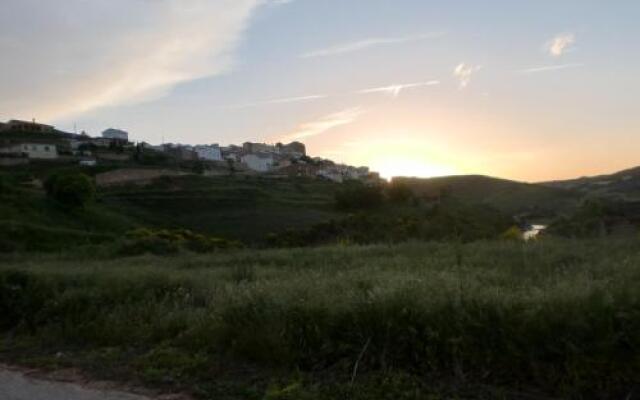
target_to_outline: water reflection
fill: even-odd
[[[538,237],[542,231],[543,231],[548,227],[545,225],[531,225],[528,230],[523,233],[524,240],[528,241],[534,239]]]

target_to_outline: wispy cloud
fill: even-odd
[[[372,88],[361,90],[357,93],[363,94],[376,93],[381,93],[388,94],[394,97],[394,98],[399,96],[403,90],[407,89],[438,85],[441,83],[435,79],[431,81],[402,84],[397,84],[381,87]]]
[[[232,106],[224,107],[226,109],[239,109],[257,107],[266,105],[283,104],[295,103],[312,101],[324,99],[330,97],[327,95],[307,95],[305,96],[291,97],[274,99],[255,102]]]
[[[586,64],[578,63],[568,63],[570,64],[565,64],[545,66],[541,66],[528,68],[518,71],[518,72],[526,74],[555,71],[567,69],[584,67]]]
[[[576,41],[574,33],[563,33],[558,35],[549,41],[545,45],[545,49],[550,55],[554,57],[558,57],[562,56],[565,52],[569,50],[570,48]]]
[[[305,123],[301,125],[293,132],[285,136],[284,141],[299,140],[319,135],[338,127],[350,124],[354,122],[366,111],[361,107],[354,107],[335,113],[323,117],[317,120]]]
[[[482,69],[482,65],[469,65],[465,63],[461,63],[454,68],[453,75],[458,79],[460,88],[463,89],[467,87],[471,81],[473,75],[481,69]]]
[[[106,106],[115,106],[154,99],[165,94],[179,83],[223,73],[231,68],[234,60],[233,53],[256,9],[262,4],[276,4],[269,0],[242,0],[226,1],[192,0],[137,1],[125,0],[65,0],[63,8],[58,2],[35,0],[3,0],[0,16],[0,36],[8,39],[0,44],[0,86],[2,90],[0,109],[11,115],[44,119],[56,119]]]
[[[321,57],[344,54],[363,50],[377,46],[399,44],[423,40],[443,36],[444,32],[435,32],[426,34],[397,37],[383,37],[363,39],[363,40],[335,45],[330,47],[316,50],[305,53],[300,56],[303,58]]]

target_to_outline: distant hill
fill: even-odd
[[[578,191],[560,187],[550,187],[543,185],[531,184],[479,175],[464,175],[422,179],[418,178],[397,178],[393,180],[407,184],[414,192],[420,196],[436,198],[440,196],[451,196],[467,203],[489,205],[500,211],[513,215],[520,214],[528,214],[543,217],[552,217],[564,212],[568,212],[576,206],[582,196]]]
[[[585,194],[608,197],[613,197],[624,200],[640,200],[640,166],[634,168],[625,170],[611,174],[567,180],[546,182],[539,184],[542,186],[559,189],[566,189],[579,192]]]

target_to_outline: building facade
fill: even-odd
[[[195,146],[195,151],[197,155],[200,160],[211,161],[223,161],[222,153],[221,149],[217,143],[213,145],[201,145]]]
[[[295,141],[286,145],[281,143],[276,144],[276,149],[279,154],[286,155],[298,158],[306,155],[306,146],[300,142]]]
[[[21,143],[21,152],[27,155],[29,159],[51,160],[58,158],[58,153],[57,148],[55,144],[45,143]]]
[[[128,142],[128,139],[129,135],[127,131],[111,128],[109,128],[102,132],[102,137],[106,139],[116,140],[119,141]]]
[[[257,172],[267,172],[271,169],[274,164],[274,159],[272,154],[266,153],[257,153],[253,154],[247,154],[242,157],[242,162],[250,169]]]
[[[35,119],[34,121],[11,120],[5,124],[2,124],[2,130],[8,131],[9,130],[14,131],[36,133],[54,133],[54,127],[50,125],[36,123]]]
[[[261,153],[276,153],[276,146],[264,143],[260,143],[244,142],[243,145],[243,150],[244,154]]]

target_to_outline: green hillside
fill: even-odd
[[[129,230],[140,227],[184,229],[241,241],[249,244],[262,242],[268,234],[290,229],[301,229],[340,216],[333,206],[336,184],[311,180],[275,180],[252,177],[225,177],[209,178],[197,176],[162,178],[147,186],[128,185],[98,190],[96,201],[81,210],[69,210],[48,199],[41,185],[48,175],[58,170],[68,171],[70,167],[50,168],[33,168],[5,169],[0,175],[0,223],[3,228],[0,234],[0,244],[10,250],[17,246],[16,250],[51,250],[83,244],[115,240]],[[92,174],[92,169],[82,169],[84,173]]]
[[[333,206],[334,193],[338,185],[326,182],[303,179],[277,180],[254,177],[215,177],[186,176],[182,177],[163,178],[148,186],[122,186],[101,191],[101,205],[109,210],[114,210],[147,226],[181,229],[185,228],[223,237],[250,242],[262,241],[269,233],[276,233],[289,228],[296,229],[312,225],[339,216]]]
[[[553,188],[568,189],[595,196],[616,198],[624,200],[640,200],[640,167],[636,167],[611,174],[560,181],[554,181],[542,183],[542,185]]]
[[[470,175],[466,176],[453,176],[424,179],[414,178],[397,178],[393,181],[401,182],[411,187],[414,192],[421,196],[435,199],[444,196],[450,196],[467,203],[488,205],[496,209],[511,215],[522,214],[532,214],[551,217],[573,209],[581,197],[580,193],[562,188],[555,188],[477,175]]]

